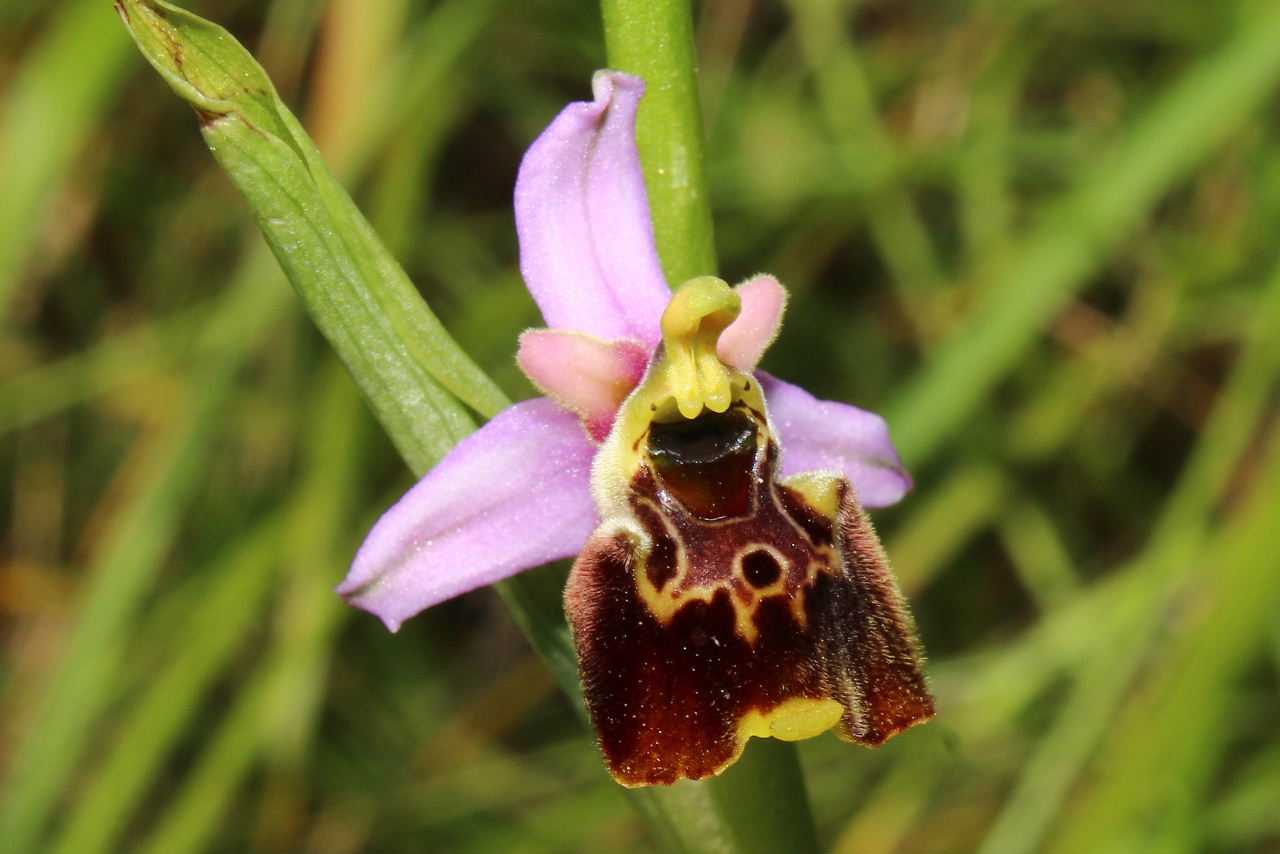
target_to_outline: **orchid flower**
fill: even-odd
[[[834,726],[847,738],[873,745],[933,713],[920,674],[911,623],[861,506],[896,503],[911,485],[882,417],[846,404],[821,400],[756,368],[779,328],[787,294],[774,277],[760,274],[732,289],[716,278],[695,279],[672,292],[660,266],[634,133],[643,80],[604,70],[594,78],[594,101],[569,104],[531,146],[520,167],[514,198],[523,277],[548,326],[522,334],[517,363],[546,396],[515,404],[463,441],[375,524],[338,591],[348,602],[378,615],[392,631],[422,609],[544,563],[581,554],[566,595],[588,701],[612,773],[624,784],[666,783],[718,773],[736,758],[749,735],[803,738]],[[698,669],[710,658],[678,662],[666,639],[628,648],[646,619],[659,631],[674,632],[695,599],[707,620],[728,619],[716,648],[737,648],[757,662],[721,661],[733,674],[787,660],[785,678],[757,675],[752,689]],[[842,561],[870,566],[839,595],[814,592],[816,565],[825,562],[843,579]],[[674,719],[634,723],[655,690],[690,704]],[[814,635],[803,643],[761,637],[760,623],[775,600],[794,624],[786,636]],[[712,557],[690,525],[719,537],[724,559]],[[649,656],[686,675],[654,677]],[[843,663],[796,669],[797,655]],[[723,709],[707,692],[739,698]],[[769,525],[786,527],[786,536],[758,532]],[[749,519],[754,527],[724,523],[728,518]]]

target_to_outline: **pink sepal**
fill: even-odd
[[[533,329],[521,334],[517,360],[523,371],[538,388],[562,405],[580,416],[592,438],[601,443],[607,436],[618,408],[643,377],[651,352],[648,346],[634,339],[605,340],[581,333],[564,330]]]

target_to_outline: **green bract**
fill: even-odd
[[[314,319],[351,372],[402,455],[416,471],[422,472],[475,427],[459,400],[487,417],[508,403],[501,392],[448,335],[327,166],[299,123],[279,98],[264,70],[225,29],[160,0],[121,0],[115,4],[141,51],[175,92],[197,110],[202,135],[222,167],[250,205],[271,248]]]

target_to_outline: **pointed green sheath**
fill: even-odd
[[[267,76],[250,54],[224,29],[160,0],[118,0],[116,7],[140,50],[175,92],[194,107],[207,145],[253,210],[266,239],[315,321],[348,367],[402,455],[416,471],[424,471],[475,426],[455,397],[487,417],[506,406],[506,398],[448,335],[326,165],[297,120],[280,100]]]

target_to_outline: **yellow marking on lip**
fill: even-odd
[[[808,630],[807,594],[821,573],[838,574],[841,561],[839,551],[831,546],[818,547],[804,570],[803,579],[798,586],[791,581],[793,570],[784,554],[768,541],[748,542],[734,555],[734,574],[712,584],[683,586],[690,570],[688,554],[681,535],[670,522],[662,508],[646,498],[645,503],[661,521],[676,546],[677,572],[659,590],[650,580],[646,571],[648,556],[636,563],[634,581],[641,599],[652,616],[666,626],[684,606],[699,601],[709,604],[721,589],[725,590],[734,609],[736,633],[750,644],[754,644],[761,634],[755,622],[762,601],[794,588],[794,592],[786,597],[788,609],[800,630]],[[743,555],[759,548],[768,552],[784,567],[777,580],[765,587],[759,589],[746,580],[742,566]],[[837,494],[838,481],[827,476],[812,480],[819,497]],[[741,583],[751,595],[750,601],[744,602],[736,595],[735,583]],[[809,486],[809,481],[801,476],[801,484]],[[789,478],[787,484],[795,484],[797,478]],[[775,493],[770,500],[777,504]]]
[[[679,610],[694,602],[711,603],[720,589],[727,592],[735,617],[735,631],[750,644],[754,644],[760,633],[755,621],[760,605],[765,599],[786,592],[791,568],[785,566],[775,583],[763,588],[756,588],[742,577],[741,559],[745,553],[759,549],[769,551],[781,563],[787,560],[779,551],[768,543],[759,542],[746,544],[734,558],[735,575],[711,584],[681,587],[689,569],[687,553],[679,536],[673,536],[677,546],[677,573],[659,590],[650,580],[647,573],[647,556],[633,570],[634,583],[642,601],[652,616],[664,625],[668,625]],[[805,584],[787,597],[789,609],[800,630],[807,630],[806,593],[820,572],[833,570],[814,559],[806,568]],[[752,597],[746,604],[735,595],[734,582],[742,580]],[[824,548],[823,553],[830,554],[830,550]]]
[[[693,602],[711,603],[719,591],[723,589],[728,593],[735,617],[735,631],[750,644],[754,644],[759,636],[759,631],[755,624],[755,615],[761,599],[755,598],[749,606],[745,606],[734,596],[730,581],[726,580],[712,585],[701,585],[680,590],[675,581],[669,582],[670,592],[665,594],[655,588],[647,576],[644,565],[637,563],[633,577],[642,602],[653,617],[665,626],[669,624],[677,612]],[[682,551],[678,560],[680,567],[677,578],[682,577],[687,569],[687,561]]]
[[[793,697],[764,713],[754,709],[748,710],[739,720],[738,729],[739,741],[744,742],[750,737],[771,737],[786,741],[797,741],[816,736],[836,725],[844,715],[844,708],[838,701],[828,698],[819,699],[815,698]]]
[[[839,516],[842,497],[841,479],[833,476],[829,471],[819,470],[795,474],[780,480],[780,483],[797,491],[815,509],[835,523]]]

